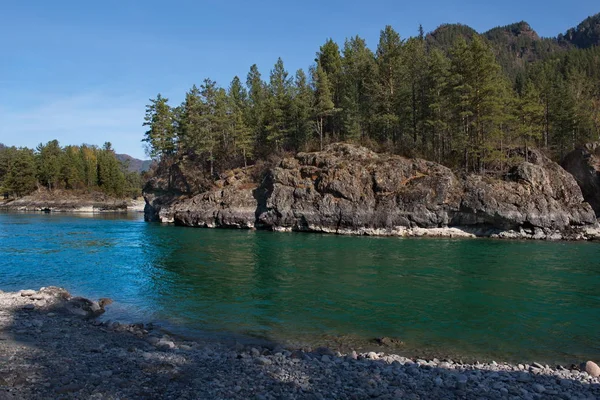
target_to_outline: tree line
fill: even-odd
[[[45,144],[39,144],[36,149],[9,147],[0,144],[0,192],[19,197],[30,193],[39,188],[50,190],[58,189],[91,191],[97,190],[113,196],[121,197],[126,196],[136,196],[141,194],[142,180],[140,174],[136,172],[128,172],[126,167],[117,158],[111,144],[107,142],[101,147],[86,145],[61,147],[57,140],[52,140]]]
[[[211,175],[228,168],[244,166],[277,153],[322,149],[327,143],[338,141],[360,143],[376,150],[423,157],[465,171],[503,171],[511,162],[515,147],[540,147],[557,160],[578,144],[600,138],[600,51],[598,47],[550,53],[541,61],[526,64],[518,73],[501,66],[492,42],[479,35],[455,38],[451,46],[436,46],[427,40],[421,28],[417,36],[403,40],[390,25],[381,31],[378,45],[374,51],[368,48],[364,39],[357,36],[347,39],[341,47],[330,38],[321,46],[308,73],[300,69],[292,76],[279,58],[265,81],[256,65],[252,65],[244,83],[237,75],[225,89],[209,78],[189,89],[182,104],[173,107],[160,93],[147,107],[144,124],[147,128],[144,139],[150,156],[171,163],[193,159]]]

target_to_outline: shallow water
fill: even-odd
[[[140,216],[32,214],[0,213],[0,288],[5,291],[54,285],[65,287],[74,294],[89,297],[110,297],[114,299],[106,318],[130,321],[157,320],[189,334],[204,332],[248,334],[280,341],[312,343],[338,341],[356,345],[374,337],[387,336],[403,339],[406,353],[446,355],[484,360],[570,362],[600,358],[600,243],[532,242],[460,239],[421,239],[350,237],[328,235],[183,228],[144,223]]]

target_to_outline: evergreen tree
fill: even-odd
[[[60,179],[61,165],[61,156],[62,151],[57,140],[53,140],[44,145],[40,143],[37,147],[37,154],[36,156],[37,160],[38,178],[40,182],[49,189],[52,190],[56,188]]]
[[[446,157],[449,151],[451,142],[450,117],[449,111],[451,108],[448,94],[450,82],[449,83],[450,62],[446,56],[438,49],[433,49],[428,58],[426,77],[426,102],[427,106],[426,115],[424,122],[431,149],[424,149],[427,154],[431,154],[432,158],[439,162]]]
[[[522,138],[525,149],[526,162],[528,160],[528,149],[530,145],[541,141],[543,136],[544,128],[543,122],[544,120],[544,106],[537,89],[530,80],[525,85],[519,99],[518,112],[519,124],[520,122],[519,136]]]
[[[301,68],[296,72],[293,90],[294,94],[291,107],[291,123],[290,125],[291,133],[289,138],[291,147],[296,150],[302,149],[306,149],[311,139],[314,123],[312,120],[314,97],[305,73]]]
[[[341,135],[342,123],[339,111],[341,111],[342,103],[344,95],[342,60],[339,47],[332,39],[328,39],[325,44],[321,46],[315,61],[323,70],[327,74],[327,78],[329,83],[329,89],[336,112],[330,116],[326,130],[332,133],[333,137],[337,139]]]
[[[373,99],[376,105],[376,114],[374,119],[375,127],[381,133],[380,140],[384,141],[390,141],[395,145],[397,141],[401,139],[399,111],[402,110],[398,100],[402,98],[400,91],[404,73],[402,59],[402,42],[399,35],[389,24],[381,33],[379,42],[376,53],[377,69],[377,75],[378,79],[374,89]]]
[[[417,146],[418,138],[422,135],[424,118],[426,113],[425,94],[425,73],[427,65],[425,45],[424,37],[421,35],[416,38],[410,38],[406,43],[404,47],[404,70],[406,73],[406,79],[409,85],[409,96],[408,119],[410,122],[410,128],[414,145]],[[422,136],[421,140],[426,139]]]
[[[348,139],[364,139],[368,134],[369,121],[372,115],[372,108],[373,102],[370,95],[373,91],[373,87],[374,83],[373,78],[376,69],[374,55],[367,47],[365,40],[357,36],[345,41],[343,53],[343,82],[344,86],[342,104],[342,118],[344,129]]]
[[[291,106],[292,98],[291,87],[292,83],[284,66],[283,61],[279,58],[270,75],[268,110],[268,115],[266,127],[267,133],[267,141],[277,149],[281,149],[287,138],[291,116]]]
[[[34,152],[29,149],[25,148],[16,151],[5,179],[5,186],[8,191],[13,193],[18,197],[28,194],[36,189],[36,164]]]
[[[237,75],[231,82],[228,93],[228,97],[230,104],[230,110],[233,127],[232,126],[236,152],[241,152],[245,168],[249,157],[250,159],[253,155],[254,141],[253,133],[247,121],[251,120],[249,113],[249,103],[248,94]]]
[[[247,79],[247,84],[249,100],[249,115],[248,124],[256,141],[255,145],[256,153],[261,156],[265,156],[268,152],[268,148],[266,145],[266,136],[264,127],[265,123],[265,117],[267,94],[266,86],[261,77],[261,75],[256,64],[251,66]]]
[[[176,143],[173,113],[172,109],[168,104],[168,99],[163,97],[159,93],[156,99],[150,99],[150,104],[146,106],[146,113],[143,125],[149,128],[145,133],[145,137],[142,141],[148,145],[147,154],[154,158],[164,156],[170,156],[174,154],[176,150]]]
[[[323,145],[325,133],[325,120],[332,115],[335,109],[330,90],[330,86],[327,74],[318,63],[314,72],[315,94],[315,105],[316,125],[316,129],[319,136],[321,150],[323,149]]]

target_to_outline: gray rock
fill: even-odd
[[[543,385],[539,384],[533,384],[533,386],[532,386],[535,392],[540,393],[540,394],[545,392],[546,390],[546,389]]]
[[[204,227],[261,228],[279,231],[307,231],[344,234],[405,235],[410,228],[412,235],[425,234],[415,229],[435,229],[448,226],[460,227],[463,233],[482,236],[548,238],[558,234],[575,235],[575,227],[592,227],[597,223],[594,211],[584,200],[577,182],[569,173],[538,151],[530,149],[527,162],[519,163],[503,180],[474,175],[459,178],[449,169],[436,163],[386,154],[377,154],[365,148],[347,144],[331,144],[323,152],[303,153],[285,159],[269,170],[261,182],[254,182],[252,168],[231,171],[223,175],[210,189],[183,187],[172,181],[190,182],[179,175],[182,171],[174,171],[170,179],[156,177],[144,190],[148,211],[146,219],[175,222],[179,225]],[[189,199],[182,199],[177,193],[188,193]],[[514,156],[525,156],[523,152]]]
[[[259,350],[255,348],[251,348],[250,352],[253,357],[257,357],[261,354]]]
[[[83,389],[83,386],[79,384],[73,383],[72,384],[68,384],[57,388],[56,391],[57,394],[61,394],[72,393],[77,392]]]
[[[259,365],[271,365],[272,363],[273,362],[269,359],[263,356],[261,356],[255,359],[255,363]]]
[[[34,290],[22,290],[20,293],[21,296],[25,297],[29,297],[35,295],[37,292]]]

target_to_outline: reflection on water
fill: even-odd
[[[6,290],[53,285],[65,286],[74,293],[92,297],[113,297],[116,301],[109,314],[111,318],[156,319],[194,331],[247,333],[280,340],[305,341],[342,336],[366,339],[381,336],[400,337],[409,348],[501,359],[530,359],[565,362],[600,357],[600,346],[592,332],[598,332],[600,269],[598,244],[588,243],[559,243],[476,240],[375,238],[178,228],[144,223],[139,216],[124,218],[107,214],[94,218],[60,215],[0,214],[0,288]]]

